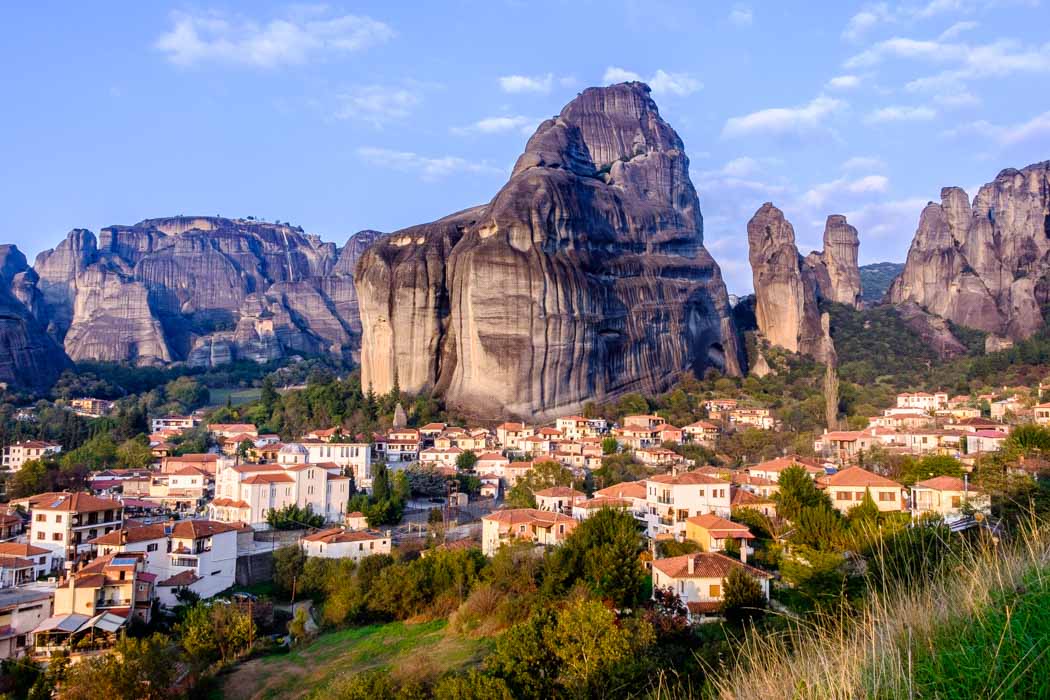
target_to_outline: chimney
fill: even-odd
[[[687,560],[687,572],[689,575],[693,575],[695,570],[695,554],[689,554]]]
[[[746,539],[742,538],[740,540],[740,561],[746,564],[748,556],[747,549],[748,547]]]

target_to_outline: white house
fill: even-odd
[[[570,487],[556,486],[536,491],[534,495],[538,509],[546,511],[570,514],[576,503],[582,501],[586,498],[585,494]]]
[[[482,518],[482,551],[487,556],[493,556],[503,544],[517,539],[529,541],[543,545],[557,545],[564,541],[576,527],[578,521],[564,514],[528,508],[495,511]]]
[[[31,561],[33,566],[31,578],[36,579],[41,576],[52,572],[55,568],[54,552],[47,548],[36,546],[30,543],[10,542],[2,542],[0,546],[0,557],[14,557]]]
[[[50,492],[12,501],[27,506],[30,514],[30,543],[51,550],[56,562],[75,559],[78,554],[90,551],[88,541],[121,527],[123,520],[123,506],[119,501],[97,497],[81,492]]]
[[[657,475],[646,481],[647,533],[652,539],[659,535],[671,535],[680,540],[684,537],[687,519],[693,516],[714,513],[722,517],[729,517],[731,509],[730,485],[727,481],[695,471]]]
[[[28,587],[26,588],[10,588],[0,589],[0,659],[17,658],[30,651],[30,633],[45,620],[52,616],[53,604],[53,591]]]
[[[173,522],[134,526],[111,532],[91,542],[102,556],[116,553],[133,552],[142,553],[145,571],[157,577],[157,591],[161,604],[172,607],[178,604],[174,594],[178,588],[186,587],[204,598],[212,597],[235,584],[238,528],[229,524],[206,520],[183,520]]]
[[[385,534],[372,530],[348,530],[341,528],[333,528],[316,532],[302,537],[299,542],[308,557],[361,559],[368,556],[380,554],[389,554],[391,550],[391,540],[389,531]]]
[[[687,607],[692,618],[702,620],[717,617],[724,595],[724,581],[732,569],[741,568],[758,582],[765,598],[769,599],[769,582],[773,577],[766,572],[717,552],[701,552],[669,558],[653,560],[652,565],[654,595],[658,589],[669,589],[676,593]]]
[[[985,509],[989,503],[988,497],[977,491],[962,479],[950,476],[939,476],[915,483],[911,489],[911,509],[914,514],[935,514],[947,518],[958,516],[966,504],[977,510]]]

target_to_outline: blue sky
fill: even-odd
[[[260,2],[15,3],[2,10],[0,145],[0,201],[5,217],[2,241],[16,243],[31,259],[75,227],[92,228],[173,214],[249,215],[292,222],[339,244],[362,227],[391,231],[488,200],[500,187],[533,128],[587,86],[639,77],[649,82],[662,113],[684,139],[705,218],[705,239],[734,293],[751,288],[745,222],[765,200],[776,202],[793,222],[802,252],[819,247],[825,215],[845,212],[860,231],[862,261],[903,260],[922,206],[946,185],[964,186],[971,195],[1001,169],[1050,159],[1050,9],[1034,0],[920,0],[902,3],[788,2],[706,3],[658,1],[354,2],[313,5]]]

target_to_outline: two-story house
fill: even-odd
[[[647,534],[650,538],[669,535],[679,540],[684,538],[687,519],[693,516],[714,513],[723,517],[729,517],[731,510],[731,487],[727,481],[695,471],[659,475],[646,480]]]
[[[81,492],[49,492],[14,501],[25,506],[30,514],[30,543],[39,547],[51,550],[55,563],[65,560],[75,560],[79,554],[89,552],[91,548],[88,541],[122,526],[123,519],[123,506],[120,501],[97,497]]]
[[[733,568],[740,568],[755,579],[767,601],[769,597],[769,582],[773,577],[766,572],[717,552],[701,552],[652,561],[652,567],[654,595],[658,589],[669,589],[676,593],[689,610],[690,617],[695,621],[703,621],[718,618],[724,596],[725,580]]]
[[[530,541],[539,545],[556,545],[562,543],[576,527],[577,521],[565,514],[526,508],[494,511],[482,518],[482,551],[487,556],[493,556],[503,544],[516,540]]]

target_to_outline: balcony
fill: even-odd
[[[660,496],[656,499],[658,503],[664,505],[673,505],[674,502],[672,496]]]

